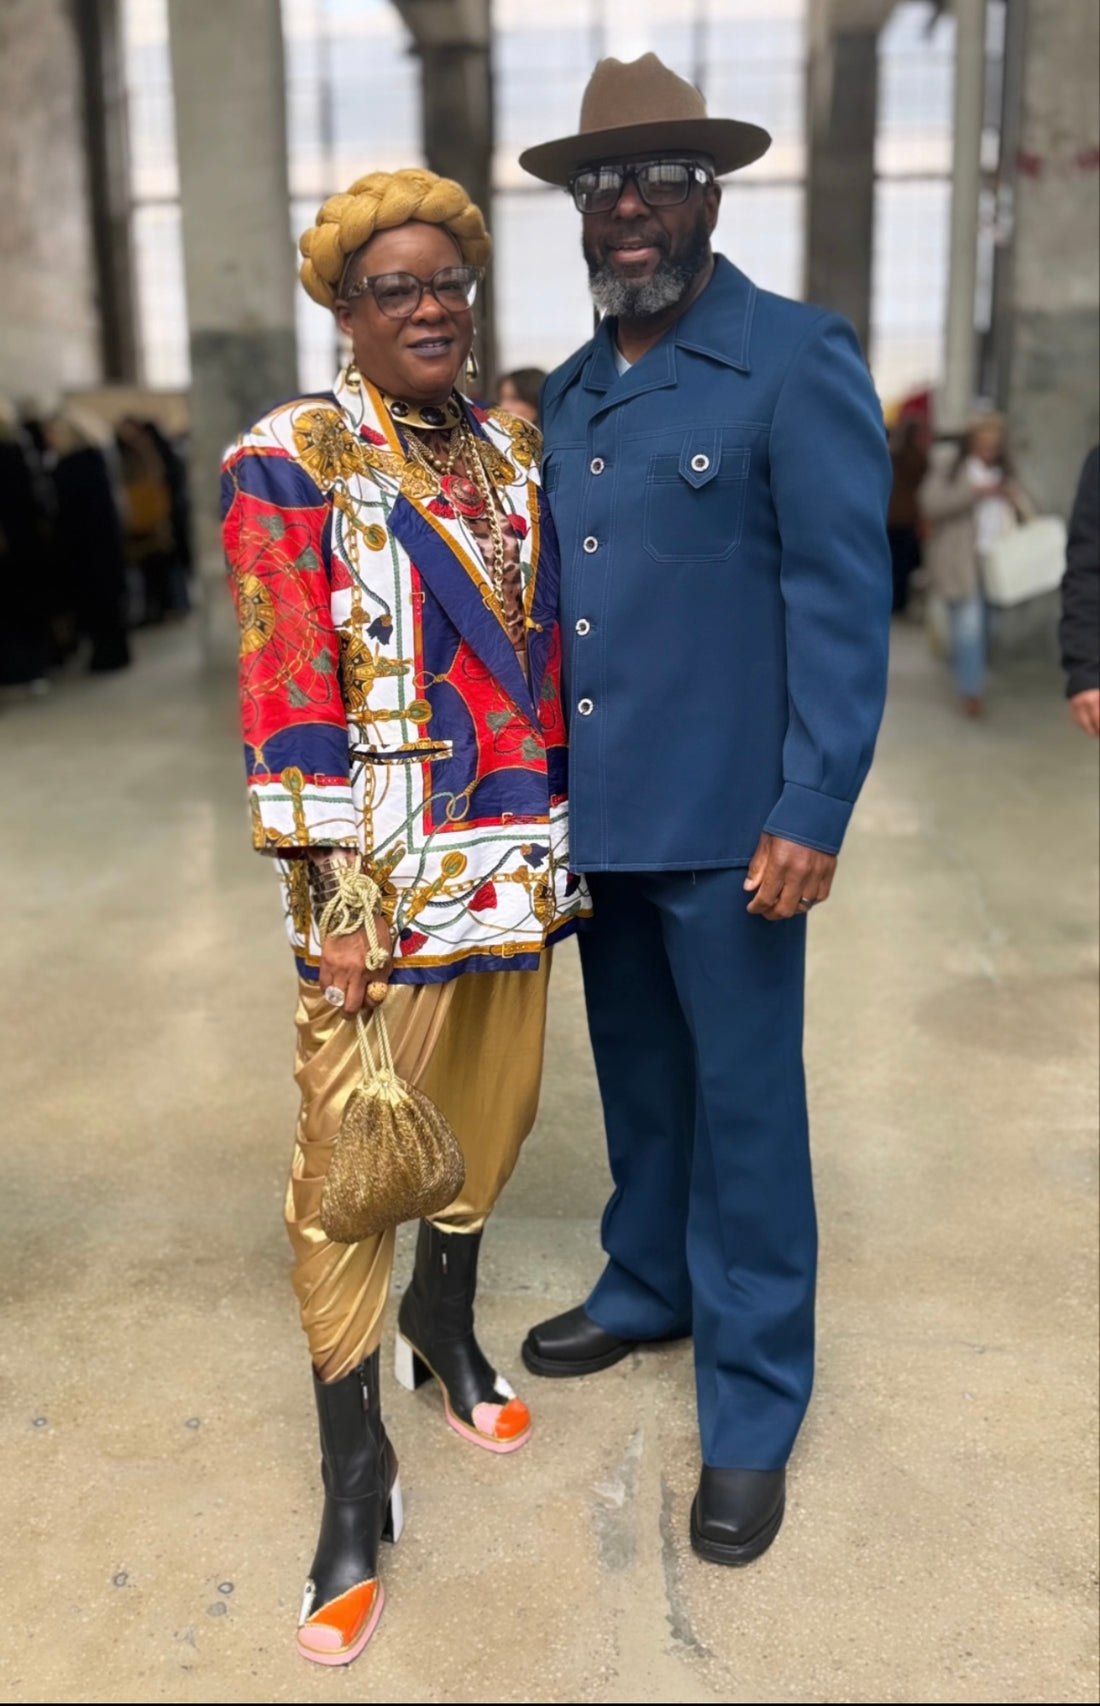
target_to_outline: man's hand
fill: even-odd
[[[1090,689],[1072,696],[1069,701],[1069,708],[1072,719],[1082,731],[1093,737],[1100,737],[1100,689]]]
[[[804,913],[828,898],[837,864],[836,856],[764,833],[761,837],[744,882],[744,890],[755,892],[747,911],[772,921],[787,919]]]
[[[324,940],[318,985],[323,990],[334,986],[344,991],[345,999],[341,1012],[354,1017],[364,1006],[370,1008],[379,1004],[370,998],[367,991],[377,985],[387,986],[393,968],[392,935],[385,919],[379,916],[376,920],[379,945],[387,950],[390,956],[385,967],[376,971],[366,969],[368,943],[364,929],[347,936],[330,935]]]

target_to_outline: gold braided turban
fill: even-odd
[[[391,173],[375,172],[355,180],[347,192],[329,197],[318,211],[315,223],[304,232],[298,245],[304,258],[298,274],[307,293],[322,306],[332,308],[347,259],[376,233],[416,220],[445,227],[458,242],[465,263],[480,267],[488,260],[491,244],[481,212],[458,183],[416,167]]]

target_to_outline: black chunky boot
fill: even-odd
[[[581,1305],[530,1329],[521,1349],[522,1360],[530,1372],[547,1377],[567,1377],[582,1376],[607,1369],[625,1358],[636,1348],[637,1342],[610,1334],[593,1322]]]
[[[345,1665],[358,1656],[373,1632],[383,1609],[384,1594],[377,1568],[380,1539],[399,1539],[403,1516],[396,1455],[383,1426],[380,1409],[379,1354],[377,1350],[356,1369],[336,1383],[322,1383],[314,1373],[314,1388],[320,1427],[325,1500],[320,1534],[302,1605],[297,1648],[304,1658],[325,1665]]]
[[[766,1551],[780,1530],[785,1508],[785,1472],[710,1468],[704,1465],[690,1519],[690,1539],[696,1553],[709,1561],[734,1566],[749,1563]]]
[[[485,1449],[498,1453],[514,1452],[530,1438],[531,1420],[526,1406],[515,1395],[507,1382],[497,1375],[478,1346],[474,1333],[474,1301],[481,1234],[443,1233],[426,1221],[420,1224],[413,1278],[399,1308],[394,1374],[401,1385],[412,1391],[434,1376],[442,1389],[446,1418],[453,1430]]]

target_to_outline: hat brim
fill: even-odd
[[[701,153],[713,159],[717,176],[745,167],[760,158],[771,145],[771,135],[761,127],[747,122],[717,118],[695,118],[680,120],[657,121],[591,132],[559,139],[527,149],[519,158],[519,165],[530,174],[548,183],[567,188],[574,173],[584,165],[626,159],[633,155],[669,149]]]

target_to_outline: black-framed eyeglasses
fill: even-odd
[[[643,202],[650,207],[678,206],[686,201],[694,184],[706,185],[713,182],[713,173],[695,160],[664,159],[635,165],[603,164],[579,170],[571,179],[570,188],[576,208],[583,213],[609,212],[616,206],[628,180],[634,184]]]
[[[479,270],[472,266],[461,265],[444,268],[436,272],[430,280],[424,281],[410,273],[398,272],[365,277],[342,293],[344,300],[349,302],[365,294],[370,294],[379,310],[388,317],[398,319],[410,317],[419,307],[425,292],[431,293],[443,309],[449,312],[461,312],[471,307],[476,297],[480,276]]]

